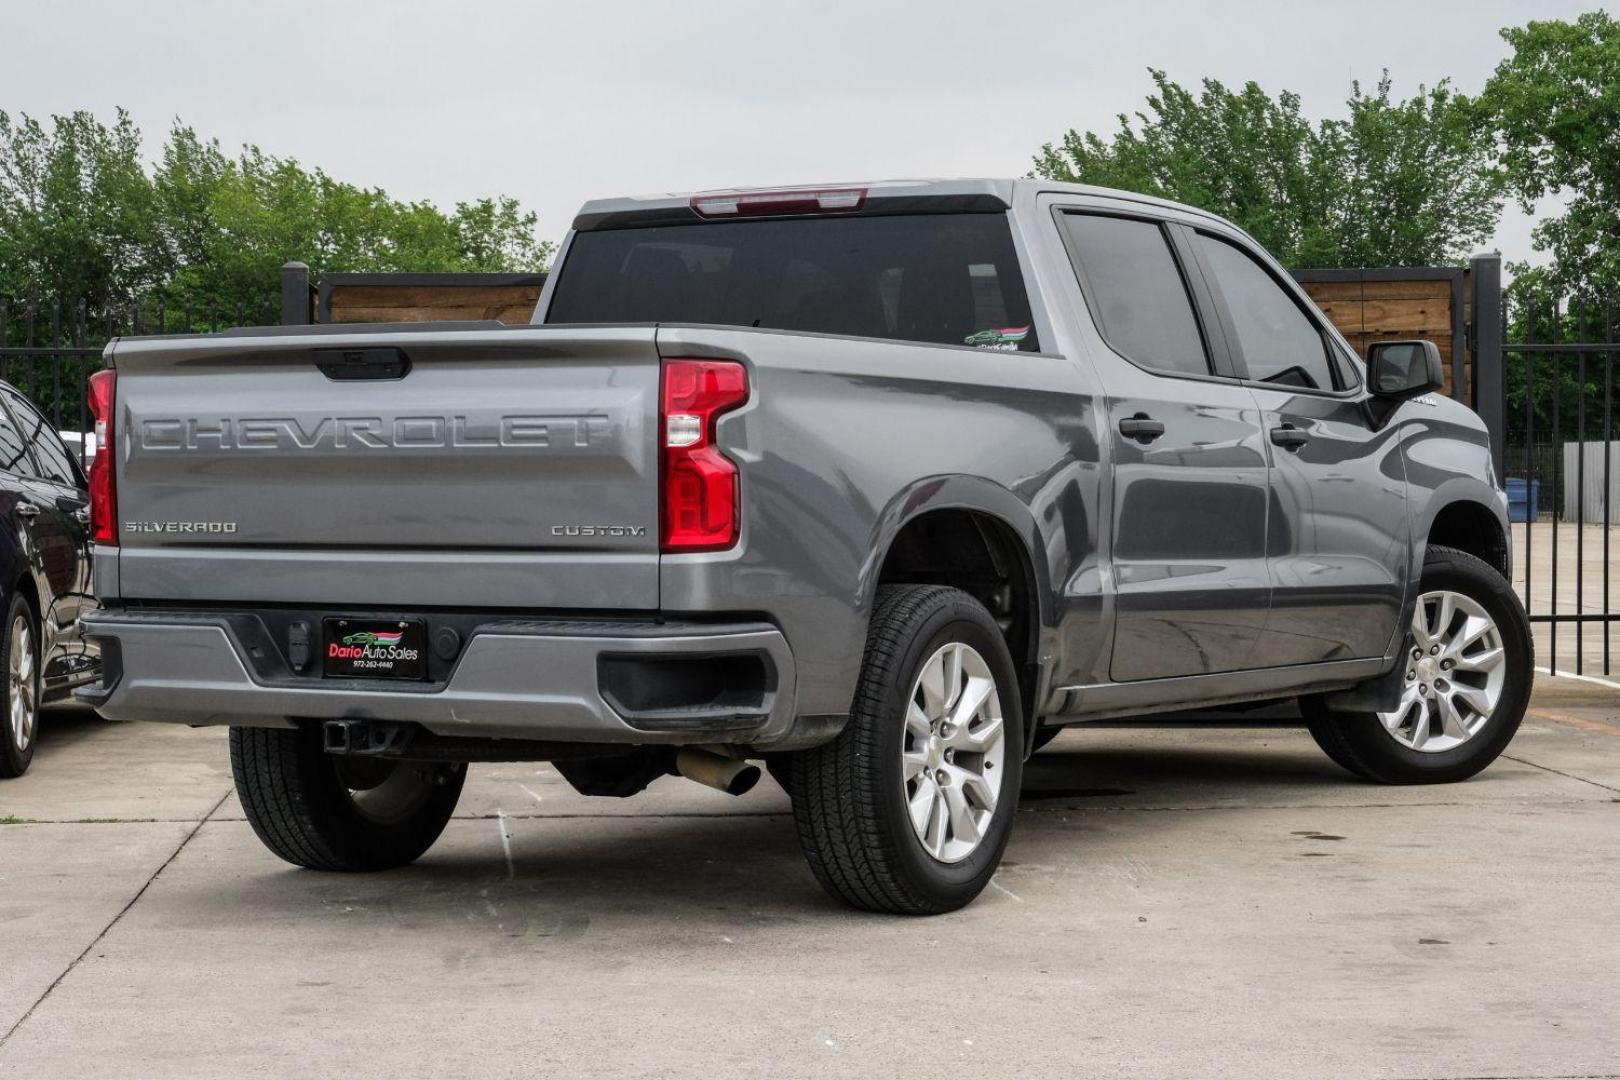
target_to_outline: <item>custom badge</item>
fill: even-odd
[[[1019,345],[1028,335],[1030,327],[1026,325],[1021,327],[1009,327],[980,330],[966,337],[964,343],[977,348],[1001,351],[1017,351]]]

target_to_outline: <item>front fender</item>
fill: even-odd
[[[1403,417],[1404,430],[1401,445],[1406,471],[1414,548],[1414,567],[1420,568],[1430,532],[1438,515],[1448,506],[1459,503],[1469,503],[1484,507],[1494,517],[1505,541],[1510,536],[1506,495],[1495,476],[1489,438],[1478,416],[1450,399],[1437,399],[1430,412]],[[1418,407],[1413,403],[1403,407],[1403,411]]]

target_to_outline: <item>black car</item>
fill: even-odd
[[[0,382],[0,613],[0,658],[6,671],[0,694],[0,778],[18,776],[28,768],[34,752],[40,703],[66,698],[74,687],[98,677],[100,665],[95,648],[80,637],[79,614],[94,603],[90,588],[88,482],[80,463],[42,413],[12,386]]]

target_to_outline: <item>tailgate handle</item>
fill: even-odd
[[[328,349],[313,350],[314,364],[330,379],[340,381],[363,380],[396,380],[404,378],[410,372],[411,362],[402,349],[387,347],[366,347],[362,348]]]

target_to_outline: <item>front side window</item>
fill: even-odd
[[[1201,232],[1196,240],[1229,312],[1250,380],[1301,389],[1334,390],[1335,384],[1323,336],[1297,302],[1253,257],[1232,243]]]
[[[967,346],[1006,351],[1038,351],[1039,346],[1006,215],[997,212],[792,218],[639,226],[576,233],[560,268],[546,323],[668,323],[728,325]]]
[[[1156,222],[1088,214],[1066,214],[1064,219],[1081,272],[1083,289],[1100,331],[1111,347],[1140,366],[1170,374],[1209,375],[1211,367],[1187,288],[1162,227]]]
[[[1362,382],[1360,372],[1364,364],[1361,358],[1345,347],[1335,343],[1333,349],[1333,354],[1337,362],[1335,368],[1339,385],[1344,388],[1358,387]]]

